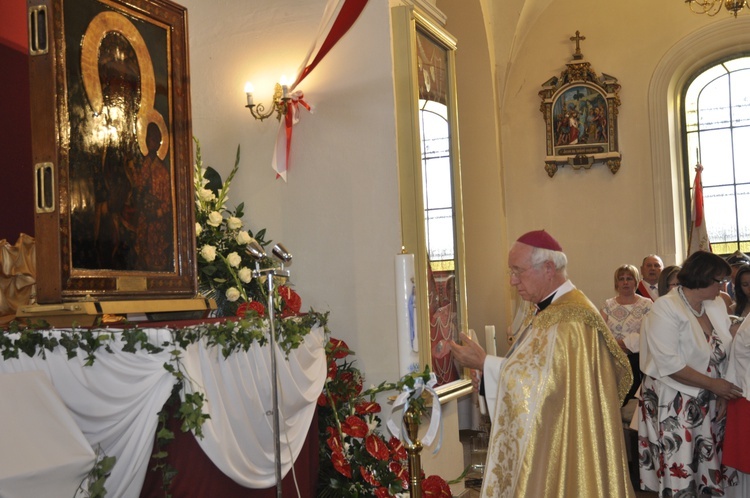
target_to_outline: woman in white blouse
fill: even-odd
[[[659,492],[660,496],[722,496],[730,478],[721,463],[721,448],[724,437],[726,401],[742,396],[741,388],[725,379],[732,338],[729,317],[719,292],[732,270],[721,257],[700,250],[689,257],[678,274],[679,286],[657,300],[642,323],[640,367],[643,372],[642,397],[639,407],[639,463],[642,488]]]
[[[750,494],[750,453],[748,449],[750,445],[750,399],[750,320],[744,320],[736,334],[732,345],[727,374],[727,379],[741,387],[743,391],[743,397],[728,402],[727,411],[725,437],[722,459],[723,464],[734,469],[738,470],[738,485],[728,489],[726,496],[734,498],[747,498]]]
[[[615,297],[606,300],[600,311],[601,315],[615,337],[619,346],[628,356],[633,372],[633,383],[623,405],[633,398],[641,381],[641,372],[639,367],[640,333],[642,319],[651,308],[653,302],[649,299],[635,293],[640,277],[639,271],[635,266],[626,264],[617,268],[614,273],[614,288],[617,293]]]

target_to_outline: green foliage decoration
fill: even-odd
[[[13,320],[0,335],[0,351],[4,360],[20,358],[21,354],[31,357],[39,356],[46,360],[48,353],[63,348],[69,360],[81,354],[85,355],[85,366],[92,366],[99,354],[113,354],[113,344],[120,342],[123,352],[135,354],[142,350],[152,355],[170,350],[170,357],[162,366],[176,379],[173,395],[182,392],[187,376],[182,360],[185,349],[192,344],[203,344],[207,347],[217,347],[224,359],[237,352],[247,352],[253,344],[265,345],[268,341],[268,321],[250,312],[246,317],[218,322],[206,322],[182,328],[169,328],[169,338],[157,344],[153,343],[146,331],[139,327],[126,326],[122,329],[94,328],[84,328],[56,329],[54,335],[50,333],[49,325],[43,322],[24,324]],[[288,356],[290,352],[299,347],[313,327],[321,326],[328,335],[328,313],[319,313],[312,310],[307,314],[276,320],[276,344]],[[202,425],[210,416],[203,412],[205,393],[194,390],[184,395],[177,410],[183,432],[191,431],[198,437],[203,437]],[[157,430],[156,469],[162,472],[165,491],[176,472],[165,463],[167,444],[174,438],[174,434],[166,428],[166,405],[159,414],[159,425]],[[106,493],[101,480],[110,470],[115,460],[98,459],[92,474],[96,479],[88,479],[88,483],[96,484],[96,490],[88,489],[91,497],[103,497]]]

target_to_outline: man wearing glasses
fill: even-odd
[[[513,345],[506,358],[488,356],[481,347],[462,334],[462,344],[450,343],[455,358],[464,366],[481,371],[492,425],[492,432],[482,491],[482,497],[633,498],[634,492],[629,477],[620,411],[621,403],[632,382],[632,373],[627,358],[617,344],[595,306],[568,280],[566,272],[567,259],[558,242],[544,230],[525,233],[511,247],[508,258],[510,283],[529,305],[514,335]]]

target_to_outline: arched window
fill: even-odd
[[[720,254],[729,254],[739,249],[744,252],[750,251],[750,56],[734,57],[699,72],[686,87],[683,100],[685,179],[689,180],[686,186],[688,192],[687,199],[691,199],[696,164],[701,163],[703,167],[702,179],[706,225],[713,252]],[[689,204],[686,218],[690,217]]]

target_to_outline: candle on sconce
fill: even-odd
[[[289,83],[285,75],[282,75],[279,82],[281,86],[282,90],[282,99],[284,99],[288,98],[289,84]]]
[[[497,355],[496,348],[496,340],[495,329],[494,325],[485,325],[485,340],[486,350],[487,354],[495,356]]]
[[[247,102],[247,106],[252,106],[254,105],[253,98],[253,93],[254,89],[252,84],[249,82],[247,82],[244,89],[246,94]]]

